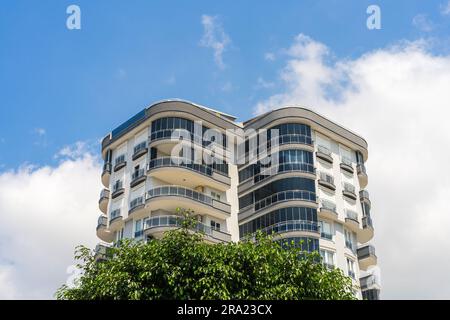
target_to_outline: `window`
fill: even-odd
[[[211,197],[219,201],[220,201],[221,197],[221,195],[213,191],[211,191]]]
[[[354,279],[355,279],[355,270],[354,261],[352,259],[348,258],[347,259],[347,267],[348,275]]]
[[[220,223],[218,223],[213,220],[210,221],[211,229],[214,230],[220,231]]]
[[[346,229],[344,229],[345,243],[346,247],[352,250],[353,252],[353,242],[352,233]]]
[[[116,232],[116,240],[117,242],[123,239],[123,233],[124,229],[123,228],[119,230]]]
[[[320,225],[321,237],[330,240],[332,240],[333,235],[332,234],[331,224],[327,222],[323,221],[319,221]]]
[[[335,257],[334,259],[335,254],[334,252],[327,250],[321,249],[320,252],[320,254],[322,258],[322,262],[329,268],[334,268],[335,264]]]
[[[142,236],[143,232],[143,221],[144,220],[140,219],[136,221],[135,222],[135,237],[137,238]]]
[[[116,181],[113,186],[113,192],[118,191],[120,189],[122,189],[122,182],[120,179]]]

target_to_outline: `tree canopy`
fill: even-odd
[[[193,221],[186,217],[179,229],[166,232],[161,240],[152,239],[147,242],[128,240],[122,241],[119,246],[110,249],[108,260],[97,261],[91,250],[83,245],[77,248],[75,256],[79,261],[78,267],[83,271],[73,287],[63,286],[56,292],[57,299],[78,300],[103,299],[281,299],[295,300],[300,299],[354,299],[351,280],[339,269],[329,269],[320,262],[320,255],[316,252],[308,253],[292,246],[285,248],[269,236],[257,234],[255,241],[241,241],[237,243],[211,244],[204,242],[202,233],[192,233]]]

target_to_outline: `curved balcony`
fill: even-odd
[[[157,216],[149,218],[146,222],[146,224],[144,227],[144,234],[148,236],[152,236],[154,238],[159,239],[163,237],[164,233],[170,230],[176,229],[181,227],[182,217],[174,215],[165,215],[161,216]],[[199,222],[193,229],[194,232],[201,232],[205,234],[205,240],[212,243],[227,242],[231,242],[231,234],[218,230],[212,228]]]
[[[355,187],[352,185],[348,183],[344,183],[343,186],[343,191],[342,189],[343,196],[344,196],[350,199],[355,200],[357,199],[357,196],[355,191]]]
[[[103,164],[103,169],[101,177],[102,183],[105,188],[109,188],[111,171],[112,171],[112,164],[108,162],[107,162]]]
[[[191,209],[197,214],[206,214],[221,219],[225,219],[229,217],[231,213],[231,206],[227,203],[222,202],[195,190],[181,186],[159,186],[149,190],[147,193],[146,201],[151,206],[152,210],[163,209],[174,213],[177,208]]]
[[[97,225],[96,229],[97,237],[101,239],[101,240],[109,243],[110,242],[114,239],[114,235],[107,229],[107,216],[105,215],[100,215],[98,219]]]
[[[147,153],[148,152],[147,143],[144,141],[135,146],[133,151],[132,160],[134,161],[136,160]]]
[[[327,148],[322,146],[318,146],[318,148],[316,152],[316,158],[320,159],[330,164],[334,163],[333,162],[332,154],[330,150]]]
[[[315,192],[308,191],[304,190],[289,190],[276,193],[254,203],[244,208],[241,208],[239,212],[239,221],[247,218],[258,211],[264,212],[266,209],[275,210],[277,209],[278,205],[282,205],[288,201],[294,201],[293,205],[312,207],[317,208],[317,198]]]
[[[252,189],[257,187],[261,182],[268,183],[274,180],[282,179],[290,177],[303,177],[308,178],[314,180],[316,179],[315,168],[313,164],[305,163],[296,163],[282,163],[264,168],[261,168],[261,172],[253,176],[239,184],[238,189],[238,193],[246,192]]]
[[[110,191],[107,189],[103,189],[100,194],[99,203],[99,207],[100,211],[106,214],[110,195]]]
[[[358,218],[358,214],[355,212],[350,210],[346,210],[345,224],[347,228],[356,233],[360,231],[360,226]]]
[[[129,207],[128,215],[129,217],[132,213],[135,216],[137,216],[137,214],[144,211],[145,205],[144,197],[142,196],[140,196],[135,198],[130,202]]]
[[[366,172],[366,168],[365,168],[364,164],[357,164],[357,174],[359,181],[360,186],[361,188],[365,188],[367,186],[368,182],[368,176]]]
[[[371,245],[366,245],[357,249],[357,255],[360,269],[366,271],[369,267],[377,264],[377,257],[375,253],[375,247]]]
[[[371,200],[370,202],[369,192],[366,190],[361,190],[359,193],[359,197],[361,202],[365,202],[366,203],[370,206],[371,206]]]
[[[125,157],[125,155],[121,155],[115,159],[114,172],[116,172],[120,170],[125,167],[127,163]]]
[[[353,175],[354,171],[351,160],[347,158],[343,157],[341,159],[340,168],[344,171],[348,173]]]
[[[130,188],[132,188],[146,181],[146,177],[144,169],[140,169],[134,172],[133,173],[131,177]]]
[[[194,163],[188,159],[177,157],[160,157],[150,161],[148,167],[148,175],[167,182],[174,185],[186,184],[188,181],[191,187],[202,185],[207,185],[222,191],[226,191],[230,188],[231,178],[227,175],[216,170],[207,165]]]
[[[334,177],[323,172],[321,172],[319,177],[318,184],[330,190],[335,191],[336,187],[334,183]]]
[[[369,241],[373,238],[374,234],[374,229],[372,224],[372,220],[370,216],[364,216],[362,219],[362,228],[358,233],[358,241],[361,243],[365,243]]]
[[[110,215],[109,228],[111,229],[115,229],[122,224],[123,218],[120,209],[116,209],[112,211],[111,211]]]
[[[97,244],[94,250],[94,257],[95,261],[99,262],[104,261],[111,257],[112,255],[112,250],[110,245],[106,244],[98,243],[100,244]]]
[[[286,221],[280,222],[264,228],[259,230],[268,235],[276,235],[294,232],[305,233],[304,236],[312,236],[319,237],[319,226],[317,222],[308,220],[290,220]]]
[[[336,204],[330,201],[326,200],[322,200],[321,202],[321,206],[319,210],[319,216],[322,218],[334,221],[338,221],[338,214],[336,208]]]

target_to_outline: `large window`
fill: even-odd
[[[332,231],[332,227],[330,223],[323,221],[321,221],[319,222],[320,226],[321,237],[325,239],[332,240],[333,236]]]
[[[331,268],[335,266],[335,253],[332,251],[321,249],[320,250],[320,254],[322,258],[322,262],[328,267]]]
[[[344,228],[345,245],[348,248],[353,251],[354,249],[353,240],[353,236],[351,232],[349,230],[345,229]]]
[[[315,181],[311,179],[299,177],[294,177],[277,180],[267,184],[260,188],[244,196],[239,198],[239,208],[241,209],[247,206],[257,202],[266,198],[273,195],[275,197],[277,193],[285,191],[299,191],[300,199],[315,201]],[[286,199],[289,199],[289,195],[286,197],[280,195],[272,203]]]
[[[290,150],[285,150],[278,152],[278,166],[276,169],[278,173],[297,170],[298,171],[314,172],[313,157],[313,153],[305,150],[294,149]],[[239,171],[239,180],[240,182],[244,181],[249,178],[254,176],[258,176],[263,168],[259,160],[257,163],[250,165]],[[255,183],[263,179],[256,179]]]
[[[310,252],[319,250],[319,240],[315,238],[303,237],[290,237],[288,238],[284,238],[280,240],[278,240],[280,244],[281,244],[283,248],[287,248],[291,246],[293,246],[297,248],[301,248],[301,250]]]
[[[151,125],[151,140],[155,140],[165,138],[170,138],[174,130],[179,129],[186,130],[191,133],[191,141],[202,141],[203,146],[207,146],[213,141],[215,140],[215,137],[211,137],[210,141],[203,141],[203,138],[206,131],[211,129],[203,125],[200,131],[201,137],[195,136],[194,138],[194,134],[196,134],[194,127],[194,121],[187,119],[176,117],[167,117],[154,120]],[[222,133],[221,137],[223,147],[227,146],[226,134]],[[217,129],[213,129],[218,131]]]
[[[307,231],[317,231],[317,210],[313,208],[301,207],[288,207],[273,211],[244,224],[239,226],[239,232],[241,238],[249,234],[252,234],[259,230],[285,222],[290,221],[297,221],[312,222],[305,226],[305,228],[311,227],[311,230]],[[285,231],[290,231],[287,227]]]

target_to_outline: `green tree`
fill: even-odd
[[[222,244],[209,244],[203,241],[203,234],[190,231],[196,227],[196,222],[187,216],[190,214],[182,209],[184,216],[179,229],[170,231],[160,240],[151,240],[146,243],[127,240],[120,243],[118,247],[111,248],[109,259],[99,262],[88,248],[82,246],[77,248],[75,257],[81,262],[77,265],[83,272],[73,288],[64,285],[55,293],[58,299],[78,300],[99,299],[353,299],[351,279],[345,276],[340,269],[328,270],[320,261],[320,256],[317,252],[311,253],[303,252],[298,248],[290,246],[286,249],[269,237],[258,233],[255,242],[250,241]]]

